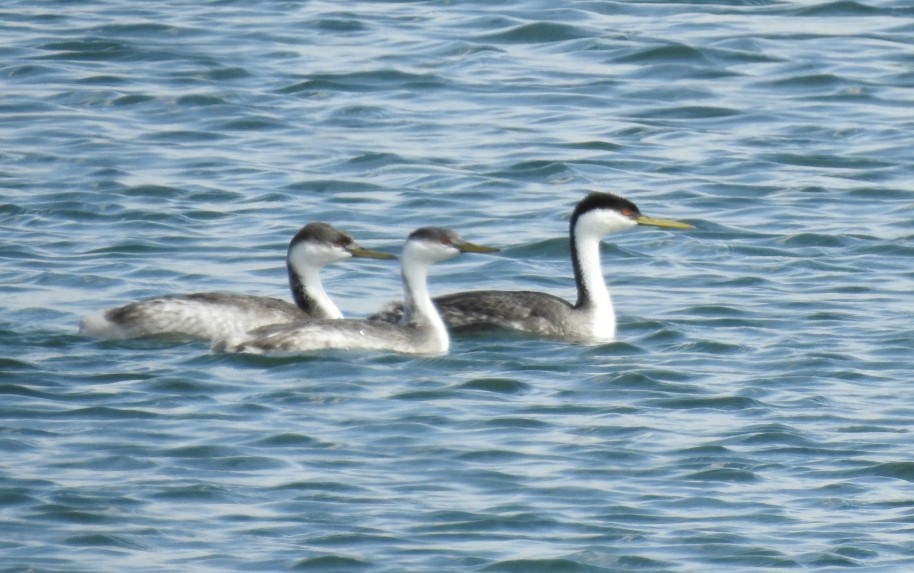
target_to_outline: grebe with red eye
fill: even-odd
[[[312,222],[300,229],[289,243],[286,260],[289,283],[295,305],[277,298],[224,293],[199,293],[158,297],[138,301],[90,315],[83,319],[80,330],[83,334],[111,339],[163,336],[175,339],[193,339],[212,340],[248,331],[265,325],[295,321],[310,317],[325,319],[339,319],[343,316],[322,287],[320,270],[328,264],[355,257],[395,259],[394,255],[363,248],[357,244],[349,233],[322,222]]]
[[[616,320],[611,297],[602,272],[600,254],[600,241],[604,236],[640,225],[680,229],[692,228],[690,224],[644,216],[633,202],[613,194],[594,192],[579,202],[571,215],[570,228],[571,256],[578,301],[573,304],[550,294],[531,291],[473,291],[450,294],[435,298],[434,302],[449,328],[455,331],[506,329],[519,331],[539,336],[588,344],[595,344],[613,340],[615,336]],[[370,319],[389,322],[398,320],[402,313],[402,305],[395,303]]]
[[[349,319],[337,320],[318,320],[262,327],[240,336],[227,337],[212,344],[215,351],[255,353],[277,353],[286,354],[325,349],[376,350],[415,354],[440,354],[448,351],[450,342],[447,329],[432,301],[427,286],[428,269],[432,264],[466,252],[495,252],[499,249],[468,243],[452,230],[436,227],[425,227],[410,233],[401,256],[403,286],[406,304],[403,316],[397,323]]]

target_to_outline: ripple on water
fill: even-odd
[[[567,9],[534,0],[429,8],[423,3],[218,5],[128,8],[91,0],[54,12],[15,1],[4,9],[3,200],[5,244],[0,303],[0,523],[7,570],[166,570],[681,571],[783,569],[909,570],[910,459],[911,247],[909,8],[840,0],[809,3],[584,3]],[[618,342],[586,347],[504,333],[454,337],[451,354],[427,358],[345,352],[275,357],[211,354],[205,344],[167,341],[95,341],[76,335],[79,316],[144,295],[215,290],[287,297],[283,256],[291,232],[311,219],[338,223],[372,246],[397,250],[408,231],[427,224],[453,226],[470,239],[506,247],[497,257],[464,257],[436,267],[430,280],[433,293],[485,288],[538,290],[575,298],[566,225],[574,204],[589,188],[621,192],[652,216],[688,219],[696,228],[680,232],[640,229],[606,238],[602,252],[619,316]],[[354,317],[403,295],[396,266],[367,263],[329,266],[323,273],[335,301]]]
[[[517,394],[526,392],[531,389],[530,385],[516,379],[506,378],[475,378],[461,384],[459,388],[465,390],[476,390],[506,394]]]

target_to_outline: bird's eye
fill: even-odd
[[[635,214],[633,209],[629,208],[626,208],[622,210],[622,214],[625,216],[630,217],[634,215]]]

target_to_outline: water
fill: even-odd
[[[912,301],[914,217],[914,11],[904,2],[469,2],[445,4],[428,2],[24,2],[15,0],[0,7],[0,215],[4,236],[0,287],[0,572],[241,571],[596,571],[908,570],[914,567]],[[94,341],[76,334],[79,316],[101,308],[163,293],[217,290],[287,297],[282,256],[293,231],[310,220],[325,220],[349,230],[367,247],[397,250],[410,230],[429,223],[454,227],[470,240],[504,247],[498,256],[470,255],[435,267],[431,289],[439,293],[478,287],[537,289],[573,298],[565,231],[571,207],[591,188],[620,192],[653,216],[688,220],[694,231],[635,230],[609,238],[603,255],[620,320],[619,342],[590,348],[500,334],[456,339],[449,356],[429,358],[337,353],[292,358],[211,355],[205,344]],[[395,264],[353,260],[327,269],[325,284],[345,313],[361,317],[400,295]]]

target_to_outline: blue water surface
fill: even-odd
[[[165,2],[11,0],[0,5],[0,215],[5,245],[0,260],[0,572],[422,571],[537,572],[904,571],[914,569],[914,294],[914,8],[904,1],[558,2],[545,1]],[[291,235],[307,221],[324,220],[349,230],[363,245],[395,252],[410,231],[425,224],[453,227],[469,240],[503,247],[498,256],[468,255],[435,267],[430,285],[435,294],[475,288],[542,290],[574,299],[566,233],[570,210],[590,189],[622,193],[649,215],[689,221],[693,231],[640,228],[608,238],[602,252],[620,323],[617,343],[585,347],[500,333],[455,338],[449,355],[434,357],[334,352],[282,358],[211,354],[206,343],[92,340],[77,333],[80,316],[146,296],[212,290],[288,297],[283,256]],[[324,284],[346,315],[360,317],[401,296],[399,273],[392,262],[359,260],[328,267]]]

